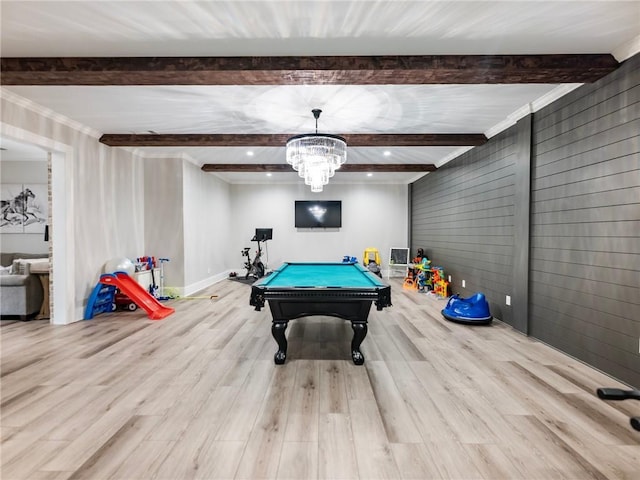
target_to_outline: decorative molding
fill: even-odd
[[[630,41],[623,44],[613,49],[612,54],[619,63],[621,63],[626,60],[634,56],[640,52],[640,34]]]
[[[519,119],[524,117],[532,112],[532,108],[530,103],[528,103],[507,116],[504,120],[500,122],[485,132],[486,138],[491,138],[501,132],[514,125]]]
[[[521,107],[512,113],[504,120],[485,131],[485,137],[491,138],[499,133],[516,124],[522,118],[541,109],[550,104],[584,84],[580,83],[573,83],[571,84],[562,84],[532,102]]]
[[[531,102],[531,106],[532,108],[530,114],[538,111],[574,90],[580,87],[585,84],[579,83],[573,83],[571,84],[563,84],[558,86],[546,94],[536,99]],[[519,117],[518,120],[521,118],[523,117]]]
[[[192,164],[200,168],[201,166],[201,162],[195,159],[190,155],[186,153],[182,153],[181,156],[182,160],[183,160]]]
[[[14,93],[0,86],[0,98],[1,98],[18,106],[24,108],[53,121],[64,125],[76,131],[94,138],[99,139],[101,135],[101,132],[69,118],[50,109]]]
[[[475,147],[469,146],[465,147],[462,147],[444,157],[438,162],[437,163],[437,168],[441,168],[442,166],[460,156],[470,150],[474,148]]]

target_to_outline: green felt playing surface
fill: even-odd
[[[311,287],[359,288],[368,287],[385,286],[380,280],[361,266],[356,264],[334,263],[286,263],[269,275],[260,280],[260,285],[275,287],[296,287],[300,288]]]

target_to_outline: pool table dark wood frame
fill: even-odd
[[[278,345],[278,350],[274,356],[275,364],[284,364],[288,345],[285,333],[289,320],[310,316],[319,315],[336,317],[351,321],[353,332],[353,336],[351,344],[351,353],[353,361],[356,365],[362,365],[364,361],[364,356],[360,350],[360,345],[365,338],[368,330],[367,321],[372,302],[376,305],[378,312],[391,304],[391,287],[387,285],[381,286],[351,288],[347,287],[271,287],[263,285],[253,285],[251,294],[250,303],[259,312],[267,300],[273,317],[272,334]]]

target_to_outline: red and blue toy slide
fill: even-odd
[[[85,319],[91,319],[94,314],[112,310],[111,306],[114,300],[105,300],[100,298],[107,294],[113,295],[117,288],[139,307],[145,310],[149,318],[153,320],[160,320],[175,312],[173,308],[163,305],[125,272],[116,272],[101,275],[99,283],[90,297],[85,313]],[[103,288],[103,286],[108,286],[114,288]],[[104,303],[104,308],[99,307]]]

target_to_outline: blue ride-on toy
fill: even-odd
[[[462,298],[457,294],[450,297],[445,307],[441,312],[445,319],[454,322],[468,324],[480,324],[485,325],[491,323],[493,317],[490,312],[489,305],[483,293],[476,293],[468,298]]]

